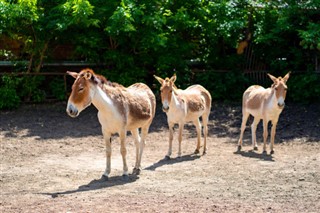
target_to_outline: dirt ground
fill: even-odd
[[[115,135],[112,144],[112,172],[108,181],[101,179],[105,166],[105,148],[94,106],[87,109],[77,118],[69,118],[65,112],[65,102],[42,105],[26,105],[17,110],[0,112],[0,161],[1,165],[0,184],[0,212],[150,212],[319,212],[320,208],[320,104],[302,105],[288,104],[281,115],[278,123],[274,156],[262,155],[262,124],[258,128],[259,151],[253,151],[251,146],[249,122],[246,130],[243,151],[236,153],[241,117],[241,109],[239,104],[214,103],[210,119],[208,146],[208,153],[203,156],[192,155],[196,145],[196,136],[195,129],[190,123],[183,131],[182,158],[176,158],[178,145],[176,130],[172,160],[164,160],[168,145],[168,132],[165,113],[158,110],[150,131],[142,161],[142,170],[139,176],[130,175],[128,182],[122,179],[122,162],[118,140]],[[134,143],[129,135],[127,141],[127,158],[130,172],[133,168],[135,157]]]

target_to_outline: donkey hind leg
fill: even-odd
[[[209,113],[207,113],[202,116],[203,128],[204,145],[203,151],[203,155],[205,155],[207,151],[206,143],[207,143],[208,127],[208,125],[210,110]]]
[[[257,125],[259,124],[260,120],[260,118],[256,117],[254,117],[254,120],[251,126],[252,138],[252,142],[253,148],[254,150],[258,150],[258,148],[256,138],[256,133]]]
[[[178,151],[178,158],[180,158],[182,153],[181,150],[182,137],[182,133],[184,128],[184,123],[179,123],[179,131],[178,140],[179,144]]]
[[[246,126],[246,124],[250,114],[245,112],[243,112],[242,121],[241,128],[240,137],[238,143],[238,151],[241,151],[243,140],[243,136]]]
[[[128,177],[128,168],[126,158],[127,151],[125,142],[126,136],[126,131],[124,128],[123,131],[122,129],[120,133],[119,131],[120,142],[121,146],[120,144],[120,151],[122,156],[123,164],[123,178],[126,182],[129,178]]]
[[[134,173],[139,172],[140,168],[140,158],[139,160],[140,156],[140,147],[141,139],[139,135],[139,129],[135,129],[131,131],[132,135],[133,135],[136,149],[136,157],[135,166],[133,170],[133,174],[136,174]]]
[[[266,153],[266,147],[268,135],[268,122],[266,118],[264,119],[263,120],[263,153],[267,154]]]
[[[199,120],[199,118],[198,118],[194,121],[193,122],[196,128],[197,134],[197,144],[196,148],[194,152],[194,154],[199,154],[200,147],[201,141],[201,124]]]
[[[146,138],[149,130],[149,126],[145,127],[143,127],[141,128],[141,132],[140,149],[138,164],[138,168],[137,166],[136,169],[135,174],[138,175],[140,174],[141,169],[141,165],[142,157],[144,149],[146,142]]]

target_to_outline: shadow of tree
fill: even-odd
[[[90,135],[94,136],[101,135],[101,127],[97,118],[97,110],[91,106],[85,110],[76,118],[69,117],[65,111],[66,103],[62,103],[31,105],[22,105],[19,109],[12,111],[0,111],[1,122],[0,131],[4,131],[5,137],[34,137],[39,140],[46,139],[58,139],[70,136],[71,137],[82,137]],[[24,131],[23,136],[19,135],[19,131]]]
[[[0,131],[6,137],[34,137],[39,140],[54,139],[59,139],[67,137],[72,137],[77,138],[89,136],[102,136],[100,124],[97,117],[97,111],[95,107],[91,106],[86,109],[76,118],[71,118],[65,113],[66,102],[59,102],[61,103],[29,105],[24,105],[18,109],[13,111],[0,111]],[[298,138],[302,138],[308,142],[320,142],[320,106],[316,103],[307,105],[288,103],[280,116],[277,127],[276,142]],[[242,116],[240,103],[225,103],[220,102],[213,103],[208,126],[209,132],[209,136],[226,137],[237,140],[239,136]],[[150,127],[150,132],[158,132],[168,128],[166,114],[160,108],[159,103],[158,105],[155,117]],[[196,137],[196,132],[195,127],[191,124],[187,124],[185,128],[189,133],[189,137]],[[250,138],[251,133],[249,127],[252,122],[251,116],[247,124],[247,128],[245,132],[244,139]],[[262,124],[260,123],[257,129],[257,140],[262,142]],[[19,131],[24,131],[23,136],[19,135]]]

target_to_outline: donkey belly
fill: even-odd
[[[251,115],[256,118],[258,118],[262,119],[263,116],[262,113],[261,109],[246,109],[247,112]]]
[[[143,127],[147,125],[150,125],[152,121],[152,118],[151,118],[147,120],[141,120],[129,121],[126,128],[128,129],[126,130],[132,130]]]
[[[204,111],[205,110],[202,110],[200,111],[188,113],[188,115],[186,117],[186,122],[194,121],[195,120],[199,118],[199,117],[203,115]]]
[[[114,113],[113,115],[115,116],[108,115],[104,115],[103,113],[98,112],[98,119],[102,127],[102,131],[106,131],[112,134],[118,133],[124,127],[124,123],[120,116],[116,117]]]

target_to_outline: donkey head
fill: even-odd
[[[273,82],[272,89],[274,89],[276,98],[277,99],[277,103],[279,107],[280,108],[284,108],[285,104],[285,100],[287,91],[287,87],[286,83],[290,76],[290,73],[292,72],[288,72],[283,78],[281,77],[276,78],[270,74],[268,74],[268,75]]]
[[[165,113],[166,112],[169,110],[170,102],[171,104],[172,93],[176,88],[176,86],[174,84],[174,83],[176,80],[176,75],[173,75],[170,79],[167,77],[164,79],[163,79],[159,77],[154,75],[154,76],[158,81],[161,85],[160,91],[161,93],[162,109]]]
[[[79,73],[67,71],[67,75],[68,74],[75,78],[75,80],[72,86],[72,91],[69,97],[66,111],[70,117],[77,117],[80,113],[83,110],[91,104],[93,95],[94,95],[93,91],[91,88],[94,81],[95,76],[94,72],[90,69],[84,69]]]

